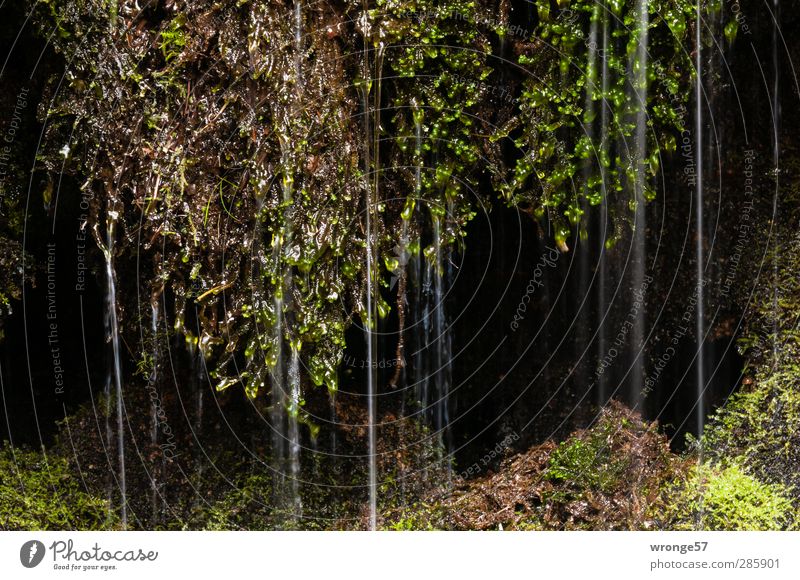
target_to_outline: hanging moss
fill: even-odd
[[[620,197],[635,168],[627,157],[598,145],[599,126],[584,103],[611,104],[606,141],[630,139],[636,106],[630,97],[631,50],[637,47],[635,2],[615,3],[605,18],[593,2],[576,1],[556,9],[540,1],[530,37],[509,37],[508,4],[469,0],[360,3],[348,0],[336,9],[305,3],[297,16],[293,6],[263,1],[227,2],[173,0],[142,8],[134,0],[49,0],[36,8],[41,31],[70,62],[65,81],[52,98],[41,168],[57,174],[62,168],[61,146],[70,145],[66,170],[82,177],[84,193],[93,201],[90,222],[99,240],[105,236],[106,218],[115,217],[121,237],[115,261],[136,261],[147,287],[122,284],[122,322],[132,328],[134,305],[165,299],[170,329],[202,351],[220,390],[240,384],[248,396],[258,396],[284,352],[297,351],[310,383],[336,390],[347,329],[359,315],[365,321],[367,245],[380,256],[372,280],[379,317],[386,317],[395,301],[389,280],[415,254],[440,264],[464,238],[466,225],[488,198],[487,176],[507,203],[556,219],[555,238],[561,243],[608,190]],[[687,82],[685,48],[691,4],[683,0],[649,3],[651,59],[647,76],[649,128],[647,159],[634,160],[657,173],[661,149],[672,150]],[[610,22],[609,87],[599,91],[597,61],[590,59],[586,41],[592,29]],[[519,54],[519,67],[493,57],[510,46]],[[366,240],[365,213],[374,217],[374,239]],[[503,154],[503,137],[513,140],[518,155]],[[599,150],[602,170],[585,170]],[[586,125],[594,126],[592,139],[581,134]],[[429,239],[436,228],[441,247]]]
[[[552,9],[550,1],[537,1],[538,23],[518,58],[527,73],[519,100],[519,114],[508,121],[494,138],[509,138],[520,152],[507,180],[497,183],[500,191],[509,204],[531,208],[536,213],[548,215],[555,224],[557,241],[563,242],[572,227],[583,223],[587,209],[607,199],[625,201],[635,212],[635,203],[652,200],[656,194],[650,183],[659,170],[662,152],[674,151],[676,139],[687,125],[686,105],[693,77],[687,30],[696,10],[694,1],[672,0],[645,3],[647,15],[639,14],[638,2],[602,2],[575,0]],[[637,155],[636,115],[646,114],[647,126],[642,156]],[[638,59],[642,20],[646,21],[646,60]],[[636,192],[636,177],[640,172],[646,177],[641,192]],[[628,218],[624,213],[616,217],[617,228]],[[638,70],[646,61],[647,71]],[[641,94],[647,94],[643,104]]]

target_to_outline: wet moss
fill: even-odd
[[[583,530],[652,529],[658,524],[652,513],[662,502],[662,488],[682,472],[681,462],[669,450],[666,437],[658,432],[656,425],[647,423],[618,403],[603,411],[593,427],[575,433],[559,445],[551,441],[504,460],[497,471],[469,480],[459,481],[453,491],[419,503],[415,509],[404,511],[389,525],[404,529],[416,524],[423,528],[469,530]]]
[[[489,177],[507,202],[555,220],[556,238],[563,243],[572,226],[584,220],[584,199],[595,205],[601,185],[594,174],[577,194],[565,189],[598,145],[577,139],[585,100],[612,99],[615,117],[631,116],[634,104],[622,97],[632,36],[623,25],[614,29],[614,85],[606,95],[590,90],[587,48],[580,43],[599,17],[588,1],[548,11],[543,3],[528,35],[510,34],[507,4],[491,19],[493,4],[471,0],[398,2],[381,0],[368,7],[348,0],[334,11],[320,5],[287,6],[262,1],[234,3],[176,1],[142,9],[132,0],[47,1],[34,10],[41,31],[70,62],[66,81],[52,98],[41,167],[55,174],[63,170],[79,175],[93,204],[88,220],[100,242],[112,217],[126,244],[117,244],[118,269],[135,260],[150,287],[122,288],[122,324],[133,325],[133,303],[157,303],[167,296],[174,308],[166,312],[171,330],[202,350],[220,390],[238,384],[250,398],[268,389],[269,375],[291,349],[299,353],[310,384],[336,390],[347,328],[359,318],[366,320],[366,288],[371,285],[380,319],[387,317],[397,298],[389,280],[414,253],[442,266],[452,248],[464,241],[465,226],[487,200],[481,183]],[[681,59],[688,2],[672,0],[650,6],[653,59],[647,106],[659,140],[676,128]],[[618,16],[628,29],[636,16],[632,3],[620,3]],[[611,158],[607,169],[623,182],[631,167]],[[661,144],[649,143],[647,167],[656,172]],[[379,259],[368,285],[366,259],[368,246]],[[504,162],[503,137],[508,135],[519,154]],[[509,45],[520,54],[519,68],[504,65]],[[630,139],[630,126],[623,122],[608,138]],[[373,239],[366,239],[365,211],[375,219]],[[66,142],[71,152],[66,160],[58,153]],[[429,239],[435,229],[441,248]]]
[[[71,466],[66,459],[52,453],[46,454],[6,444],[0,449],[0,530],[94,530],[115,529],[118,523],[116,515],[110,510],[106,500],[87,492],[81,485],[81,480],[75,477]]]
[[[740,465],[733,463],[723,466],[700,464],[692,467],[686,480],[675,484],[669,488],[663,511],[659,514],[660,524],[664,529],[672,530],[763,531],[792,529],[797,521],[798,511],[792,504],[791,490],[780,484],[764,483],[746,473]]]

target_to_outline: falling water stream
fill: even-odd
[[[158,338],[159,314],[159,305],[157,300],[153,299],[151,305],[152,361],[152,368],[149,380],[149,388],[157,394],[159,360],[160,356]],[[160,511],[159,484],[162,474],[155,464],[151,467],[151,511],[154,524],[158,524]],[[151,424],[150,429],[151,446],[154,451],[158,446],[159,418],[159,398],[151,393]],[[163,467],[163,461],[160,467]]]
[[[300,493],[300,454],[301,450],[299,420],[301,409],[301,394],[299,346],[292,339],[287,360],[286,335],[292,329],[293,316],[286,309],[291,300],[293,289],[292,268],[284,264],[283,253],[286,245],[292,243],[294,194],[297,188],[295,177],[298,164],[298,152],[293,148],[301,139],[295,134],[294,125],[302,114],[304,82],[303,75],[303,27],[304,19],[302,2],[298,0],[294,4],[293,17],[294,39],[294,75],[295,99],[292,114],[282,129],[280,139],[281,150],[282,200],[285,208],[283,229],[273,241],[273,260],[277,270],[279,283],[273,300],[274,322],[272,329],[272,381],[273,385],[271,399],[272,445],[275,481],[274,485],[276,502],[286,511],[289,521],[296,522],[302,515],[302,503]]]
[[[587,77],[588,76],[585,102],[584,131],[594,145],[596,141],[597,97],[600,91],[598,70],[599,62],[599,44],[598,46],[601,7],[599,3],[594,5],[591,18],[588,42]],[[584,234],[584,223],[579,228],[579,241],[576,245],[579,262],[578,297],[582,304],[580,308],[584,311],[590,303],[588,297],[590,282],[591,253]],[[590,325],[586,317],[582,317],[577,329],[577,339],[574,346],[574,359],[576,363],[573,373],[580,369],[581,375],[573,377],[583,384],[590,384],[587,373],[583,372],[585,359],[590,340]],[[598,164],[597,149],[594,156],[589,156],[583,168],[584,187],[588,189],[588,183],[591,178],[594,167]],[[585,191],[581,201],[581,207],[585,215],[589,210]]]
[[[300,453],[299,416],[301,405],[300,384],[299,351],[292,346],[289,365],[287,371],[287,380],[289,387],[289,416],[288,420],[289,426],[288,432],[289,458],[290,496],[293,513],[299,516],[302,510],[302,505],[299,491],[300,473]]]
[[[445,298],[445,289],[449,282],[450,263],[442,248],[441,218],[433,216],[432,220],[433,224],[433,242],[435,261],[432,267],[432,279],[433,303],[431,313],[433,317],[432,334],[429,347],[433,349],[431,372],[434,378],[434,390],[431,403],[433,407],[434,425],[440,450],[447,456],[449,449],[449,401],[452,378],[451,355],[451,335],[446,315]],[[450,460],[445,460],[445,467],[449,481],[452,477]]]
[[[773,163],[775,180],[772,213],[774,222],[778,215],[779,207],[780,177],[780,138],[781,110],[779,92],[780,88],[779,79],[778,36],[780,32],[780,0],[773,0],[773,21],[771,42],[773,75],[772,100],[772,113],[774,121]],[[779,252],[777,239],[774,246],[772,265],[773,273],[773,291],[772,302],[773,316],[772,341],[773,367],[777,369],[778,361],[778,290],[779,286],[778,265]]]
[[[600,155],[599,169],[601,176],[602,197],[600,210],[601,220],[601,244],[599,261],[598,288],[598,362],[606,356],[608,345],[608,332],[606,318],[609,310],[608,289],[608,258],[606,250],[606,242],[608,238],[609,216],[609,203],[607,187],[606,161],[610,158],[610,151],[608,125],[610,105],[607,101],[610,83],[608,56],[609,52],[611,35],[608,14],[608,8],[603,1],[600,12],[602,28],[602,52],[599,56],[601,65],[600,74],[601,78],[600,85],[602,93],[600,123]],[[602,406],[607,402],[608,396],[607,373],[602,373],[598,379],[598,403]]]
[[[637,48],[631,64],[632,73],[632,100],[635,104],[635,129],[632,160],[635,165],[633,169],[634,180],[635,218],[634,224],[632,268],[632,287],[635,294],[643,291],[646,267],[646,197],[647,180],[645,168],[645,162],[647,155],[647,97],[649,4],[648,0],[637,0],[636,19]],[[630,401],[635,409],[641,410],[643,403],[645,319],[644,299],[640,296],[632,331],[632,340],[633,360],[631,370],[631,394]],[[638,299],[633,295],[632,302]]]
[[[362,84],[361,89],[365,144],[364,151],[365,174],[367,177],[365,207],[365,249],[366,283],[365,311],[363,316],[366,348],[367,386],[368,478],[369,510],[369,530],[377,530],[377,467],[376,444],[376,371],[375,366],[377,346],[374,275],[375,265],[375,234],[373,230],[377,221],[375,215],[379,190],[379,169],[380,83],[380,65],[382,46],[375,52],[375,73],[370,62],[371,40],[371,25],[367,2],[363,7],[361,22],[363,37],[362,60]],[[369,103],[374,83],[375,87],[374,107]]]
[[[286,476],[284,466],[284,459],[287,454],[287,417],[285,403],[283,347],[283,302],[281,294],[277,294],[274,299],[273,307],[275,318],[272,340],[274,350],[272,372],[271,410],[270,415],[272,426],[272,451],[273,455],[275,499],[278,505],[283,505],[284,501]],[[280,247],[275,247],[276,262],[280,268]]]
[[[703,433],[705,417],[704,392],[705,385],[704,334],[704,291],[703,287],[704,265],[703,235],[704,231],[704,196],[703,173],[704,168],[703,135],[704,119],[703,110],[704,76],[703,72],[702,27],[702,3],[698,3],[696,8],[695,43],[695,65],[696,71],[695,94],[695,157],[696,173],[695,196],[695,237],[696,283],[695,289],[697,304],[695,313],[696,319],[697,360],[696,367],[696,425],[699,442]],[[699,455],[702,461],[702,445]]]
[[[106,329],[111,348],[112,363],[108,371],[107,387],[109,391],[113,384],[116,413],[117,430],[116,435],[118,470],[118,481],[120,500],[120,516],[123,529],[127,529],[127,497],[124,425],[124,406],[122,385],[121,356],[116,294],[116,284],[113,260],[115,248],[115,232],[118,215],[116,210],[109,209],[107,214],[106,233],[106,242],[102,249],[105,257],[107,290]]]
[[[368,188],[366,220],[367,257],[366,261],[367,281],[367,323],[368,403],[369,488],[370,530],[377,530],[377,384],[376,380],[377,342],[377,323],[375,298],[376,254],[377,229],[378,221],[377,217],[378,201],[380,197],[380,124],[382,68],[384,45],[381,40],[375,51],[374,76],[370,74],[367,78],[371,78],[375,88],[373,108],[374,120],[370,132],[372,156],[373,178],[374,186]]]

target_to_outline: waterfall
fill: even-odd
[[[109,368],[106,386],[108,400],[113,383],[115,400],[117,429],[116,436],[118,468],[118,482],[120,497],[120,513],[123,529],[127,529],[127,500],[124,425],[124,405],[123,398],[119,328],[117,313],[117,307],[115,277],[113,259],[115,248],[115,228],[119,213],[109,208],[107,217],[106,230],[106,243],[102,249],[105,257],[107,290],[106,301],[106,328],[108,339],[111,344],[111,355],[112,363]]]
[[[299,152],[295,148],[301,140],[293,129],[303,110],[303,58],[304,54],[303,37],[303,8],[301,0],[295,0],[293,13],[294,41],[294,81],[295,97],[293,109],[280,133],[281,161],[283,216],[284,222],[282,231],[273,237],[273,261],[278,282],[273,301],[274,322],[272,327],[271,344],[272,381],[270,416],[272,427],[273,490],[276,504],[284,509],[290,521],[296,522],[302,515],[302,503],[300,495],[300,443],[299,420],[301,409],[301,393],[299,347],[292,338],[288,338],[291,345],[288,362],[285,346],[287,337],[293,337],[293,318],[286,308],[291,304],[293,292],[293,274],[291,266],[284,264],[283,255],[286,245],[292,243],[294,194]]]
[[[704,168],[703,141],[702,133],[704,124],[703,107],[702,101],[704,92],[702,59],[703,55],[702,44],[702,3],[698,3],[696,10],[695,43],[695,65],[696,71],[695,94],[695,144],[696,148],[695,157],[696,172],[695,193],[695,219],[696,241],[695,247],[696,273],[696,283],[695,290],[697,302],[696,313],[696,330],[697,352],[696,375],[697,384],[696,391],[696,424],[699,442],[703,432],[705,417],[704,393],[705,379],[705,366],[703,342],[704,338],[704,291],[703,287],[704,267],[704,252],[703,245],[704,223],[704,196],[703,173]]]
[[[298,90],[302,88],[303,82],[302,62],[303,54],[303,13],[302,0],[295,0],[294,7],[294,32],[295,54],[295,75]]]
[[[335,392],[329,389],[330,419],[331,424],[330,441],[331,457],[334,470],[335,471],[338,464],[338,443],[337,438],[338,420],[338,416],[336,407]]]
[[[281,294],[277,294],[273,304],[275,319],[272,336],[273,360],[271,400],[272,445],[274,481],[274,493],[276,504],[281,506],[284,502],[285,488],[285,482],[284,459],[287,454],[287,421],[285,404],[283,338],[283,302]],[[280,268],[280,249],[278,246],[276,260],[277,267]]]
[[[377,328],[375,296],[378,289],[375,285],[375,248],[377,237],[375,230],[377,225],[377,208],[380,192],[379,160],[381,88],[382,64],[384,45],[381,41],[375,49],[374,74],[370,63],[371,27],[367,5],[365,4],[361,20],[362,30],[364,35],[362,51],[362,109],[364,117],[365,145],[365,173],[367,180],[365,207],[365,236],[366,294],[364,320],[367,365],[368,477],[369,507],[369,530],[377,530],[377,492],[376,407],[377,385],[376,380]],[[374,105],[369,104],[373,82],[375,87],[374,94]]]
[[[780,76],[779,72],[778,41],[780,30],[780,0],[773,0],[773,23],[771,40],[773,76],[773,83],[772,108],[774,137],[773,148],[773,163],[775,178],[775,189],[772,208],[773,224],[777,220],[779,208],[780,175],[780,135],[781,113],[779,92],[780,88],[779,82]],[[773,368],[777,369],[778,361],[778,303],[779,273],[778,269],[779,247],[777,237],[774,237],[774,246],[772,264],[773,273],[772,319],[773,317],[772,340]],[[773,236],[777,236],[777,231],[773,231]]]
[[[289,459],[291,503],[295,517],[300,517],[302,510],[302,504],[299,491],[300,473],[300,455],[299,416],[301,405],[299,354],[298,350],[292,345],[287,377],[289,388],[289,397],[288,420],[289,425],[288,434]]]
[[[645,168],[645,161],[647,157],[647,107],[648,37],[649,17],[647,0],[637,0],[636,11],[636,27],[637,43],[635,56],[631,62],[633,100],[635,108],[635,125],[633,161],[635,211],[632,260],[632,292],[641,292],[643,287],[646,267],[646,226],[647,180]],[[633,359],[631,367],[631,403],[634,409],[641,410],[643,403],[645,317],[644,297],[637,311],[632,331],[631,347],[633,352]],[[636,297],[632,296],[631,302],[636,301]]]
[[[591,139],[592,147],[596,147],[596,132],[597,102],[600,91],[598,70],[599,62],[599,47],[598,42],[602,7],[595,3],[591,17],[588,44],[587,81],[585,103],[585,110],[583,126],[585,135]],[[587,363],[585,358],[589,350],[590,340],[590,316],[580,316],[576,333],[577,337],[574,347],[573,381],[578,381],[582,385],[592,384],[586,373]],[[578,296],[581,304],[578,308],[587,312],[591,307],[591,302],[589,298],[591,258],[590,248],[586,242],[587,236],[583,236],[583,228],[580,224],[579,242],[576,246],[579,256]],[[588,211],[586,197],[595,165],[599,165],[599,152],[594,148],[594,157],[589,156],[583,168],[584,196],[581,200],[581,207],[587,215]]]
[[[195,407],[194,437],[197,443],[197,448],[195,454],[195,465],[196,487],[199,492],[202,483],[202,479],[204,468],[204,457],[202,437],[203,426],[204,396],[203,374],[204,362],[203,353],[198,343],[190,343],[191,368],[190,369],[190,383],[195,396],[196,408]],[[198,495],[195,500],[196,502],[200,499]]]
[[[607,102],[610,80],[608,58],[608,52],[610,48],[610,37],[608,9],[604,2],[600,7],[602,30],[602,53],[600,57],[601,69],[600,74],[601,78],[600,83],[602,94],[601,100],[599,170],[601,174],[601,185],[602,197],[600,209],[601,225],[598,283],[598,364],[606,355],[608,346],[608,334],[606,320],[610,307],[608,296],[608,258],[606,250],[606,242],[608,238],[609,214],[609,205],[607,185],[607,160],[610,159],[608,126],[609,118],[609,103]],[[598,404],[602,406],[606,404],[608,397],[607,381],[608,373],[602,373],[598,379]]]
[[[448,477],[448,483],[452,478],[452,467],[449,455],[451,447],[449,426],[450,422],[449,405],[450,391],[452,384],[452,368],[451,364],[452,352],[451,335],[447,318],[445,301],[446,291],[450,284],[450,270],[449,256],[442,252],[441,233],[441,221],[435,217],[434,222],[434,244],[437,263],[435,267],[436,273],[434,280],[434,294],[435,308],[434,327],[436,350],[434,361],[436,367],[435,392],[436,415],[435,426],[441,449],[445,456],[445,467]],[[452,216],[452,207],[447,211]]]
[[[152,368],[149,380],[149,387],[151,391],[151,425],[150,432],[151,446],[154,451],[158,446],[159,418],[159,399],[157,395],[159,352],[158,334],[159,316],[159,307],[157,299],[153,298],[151,305]],[[159,479],[156,474],[155,462],[151,469],[151,501],[152,519],[155,526],[159,521]]]
[[[421,417],[426,418],[428,410],[428,383],[430,379],[429,373],[426,367],[428,342],[430,331],[430,310],[427,290],[431,287],[430,278],[430,269],[426,268],[424,274],[422,268],[424,259],[418,252],[413,258],[413,272],[412,281],[414,289],[412,300],[412,326],[415,332],[413,361],[415,393],[416,402],[422,409]],[[414,114],[415,128],[415,152],[416,156],[415,179],[415,206],[421,202],[422,190],[422,116],[415,108]],[[421,239],[422,233],[421,227],[419,234]]]

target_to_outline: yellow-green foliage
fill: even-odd
[[[800,332],[797,328],[797,313],[800,306],[800,240],[796,234],[796,218],[788,218],[783,230],[776,236],[777,248],[767,259],[777,265],[777,276],[763,276],[753,296],[745,330],[739,341],[740,350],[748,359],[747,374],[741,389],[721,408],[705,431],[703,445],[708,457],[718,460],[737,457],[750,473],[756,474],[765,482],[782,484],[796,489],[800,488],[800,363]],[[795,505],[800,508],[795,495]]]
[[[700,464],[691,470],[687,479],[673,485],[668,493],[663,523],[663,528],[675,530],[745,530],[758,531],[791,529],[795,524],[797,515],[790,498],[790,490],[783,485],[764,483],[746,473],[740,465],[734,463],[726,466],[717,466],[709,464]]]
[[[115,528],[116,519],[109,512],[106,501],[88,494],[82,489],[79,478],[70,472],[66,459],[51,454],[46,456],[40,453],[14,448],[7,444],[0,449],[0,530],[97,530]]]

